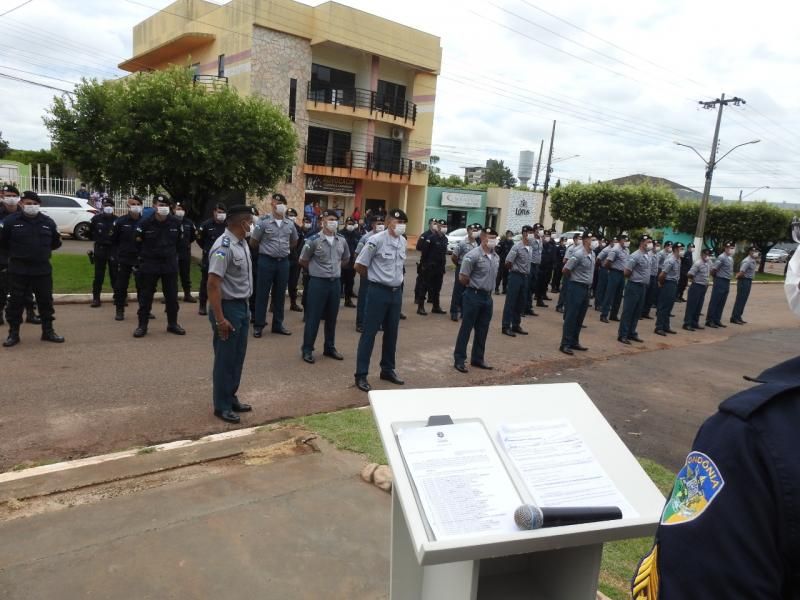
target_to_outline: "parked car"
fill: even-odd
[[[100,212],[91,205],[89,200],[64,195],[48,194],[39,194],[42,212],[54,220],[60,233],[85,242],[89,239],[89,228],[91,218]]]
[[[789,257],[789,252],[783,249],[779,248],[773,248],[767,253],[766,258],[766,262],[786,262]]]
[[[458,244],[466,239],[467,233],[467,228],[461,228],[453,231],[447,234],[448,244],[447,248],[448,254],[452,254],[453,251]]]
[[[583,230],[573,230],[575,231],[570,231],[562,233],[559,237],[558,241],[563,237],[566,241],[566,245],[569,246],[573,245],[573,236],[576,234],[583,234]]]

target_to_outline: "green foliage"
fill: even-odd
[[[516,186],[517,181],[509,167],[505,167],[503,159],[499,161],[491,159],[486,162],[486,169],[484,177],[485,184],[512,188]]]
[[[370,462],[375,462],[379,464],[386,464],[386,458],[377,428],[371,410],[350,409],[336,412],[318,414],[296,419],[291,422],[307,428],[317,433],[332,443],[338,448],[364,454]]]
[[[456,175],[451,175],[446,178],[440,178],[439,182],[439,186],[443,187],[460,188],[464,188],[465,186],[464,180],[460,177]]]
[[[441,169],[437,166],[440,160],[440,156],[431,155],[429,160],[428,177],[428,186],[437,186],[441,185],[442,179],[440,173]]]
[[[61,178],[63,175],[63,164],[61,156],[55,151],[42,149],[40,150],[25,150],[9,149],[3,158],[7,160],[13,161],[28,165],[33,165],[34,175],[36,172],[36,164],[42,164],[42,175],[45,175],[44,165],[50,165],[50,176],[56,178]]]
[[[188,69],[174,67],[164,71],[140,73],[115,81],[82,80],[71,98],[57,97],[44,120],[53,140],[65,158],[75,165],[83,179],[95,185],[107,185],[113,190],[164,189],[171,197],[190,201],[193,210],[201,210],[208,198],[221,192],[232,190],[263,196],[283,177],[294,161],[298,142],[292,123],[280,109],[257,97],[242,98],[232,87],[220,86],[213,89],[195,85]]]
[[[2,137],[2,131],[0,131],[0,158],[5,158],[10,149],[9,143]]]

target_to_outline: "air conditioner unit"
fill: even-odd
[[[391,138],[397,140],[401,140],[404,138],[404,134],[402,129],[398,127],[394,127],[392,128],[391,129]]]
[[[424,162],[419,161],[415,161],[415,169],[418,171],[426,171],[428,168],[428,164]]]

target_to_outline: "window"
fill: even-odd
[[[289,105],[289,118],[293,121],[295,121],[296,113],[297,87],[297,79],[291,77],[290,82]]]
[[[350,167],[351,132],[331,130],[317,127],[309,127],[306,157],[306,163],[313,165],[321,165],[337,167]]]
[[[80,208],[80,205],[77,201],[67,197],[46,195],[40,196],[41,206],[44,208]]]
[[[195,63],[191,65],[190,69],[193,75],[196,76],[200,74],[200,63]]]
[[[373,167],[377,172],[400,173],[401,169],[400,165],[401,161],[401,141],[385,138],[375,137],[373,145]]]
[[[320,102],[341,104],[353,107],[355,100],[355,74],[353,73],[316,64],[312,64],[311,83],[311,99]]]
[[[404,117],[406,110],[405,106],[406,98],[406,86],[382,80],[379,80],[376,96],[376,107],[379,111],[383,111],[398,116]]]
[[[225,75],[225,55],[221,53],[218,57],[218,77],[224,77]]]

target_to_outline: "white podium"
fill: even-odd
[[[390,600],[474,600],[478,599],[595,600],[603,542],[653,535],[660,518],[665,499],[579,385],[570,383],[508,386],[371,391],[369,397],[389,463],[393,471]],[[568,419],[638,516],[634,518],[500,534],[484,534],[455,539],[432,539],[420,508],[393,429],[398,423],[425,422],[431,415],[449,415],[454,421],[481,418],[499,453],[504,455],[497,435],[500,425],[554,419]]]

